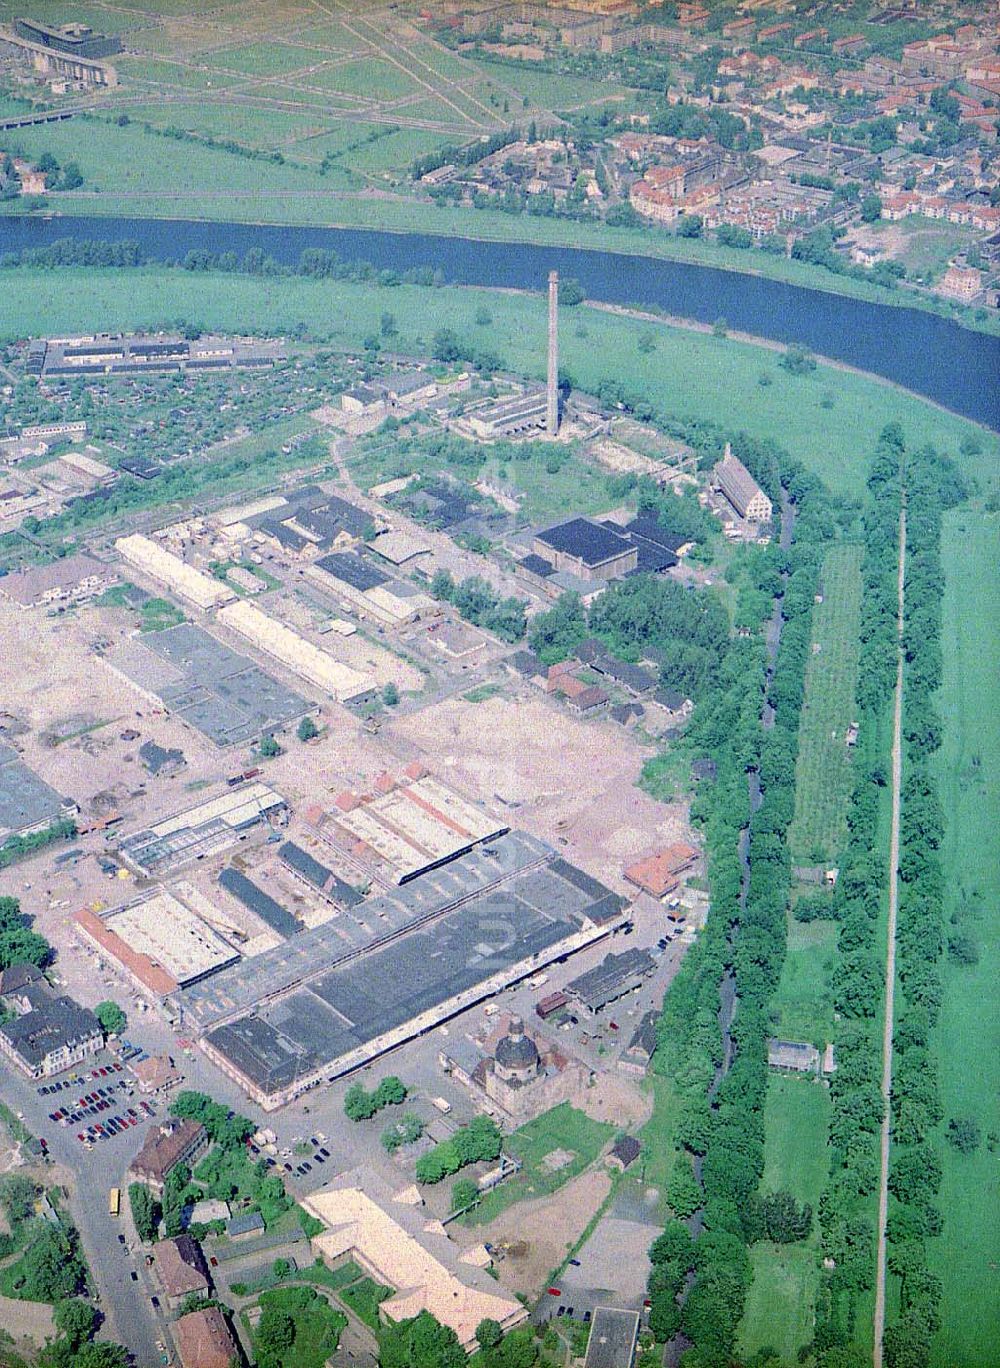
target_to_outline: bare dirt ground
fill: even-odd
[[[48,1304],[19,1300],[0,1296],[0,1324],[16,1341],[27,1341],[22,1347],[33,1351],[45,1345],[46,1340],[54,1338],[56,1333],[53,1316],[53,1308]]]
[[[390,734],[409,740],[441,777],[480,797],[500,811],[507,807],[511,821],[566,849],[566,855],[596,875],[621,886],[620,866],[656,845],[683,838],[688,830],[684,804],[662,805],[634,787],[644,760],[651,752],[612,722],[574,720],[561,706],[532,692],[514,700],[498,696],[476,705],[450,699],[393,724]]]
[[[497,1246],[509,1245],[511,1249],[498,1266],[499,1281],[513,1291],[526,1293],[533,1297],[540,1293],[553,1269],[559,1265],[576,1242],[607,1196],[611,1186],[610,1176],[602,1169],[593,1169],[580,1175],[550,1197],[516,1203],[490,1224],[460,1231],[456,1225],[452,1233],[456,1239],[468,1238],[470,1243],[488,1242]]]
[[[610,1072],[599,1072],[593,1086],[581,1092],[576,1100],[577,1104],[592,1119],[611,1124],[619,1128],[635,1129],[644,1124],[652,1113],[652,1095],[641,1091],[636,1086]]]

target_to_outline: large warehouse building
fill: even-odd
[[[350,667],[246,601],[238,601],[222,608],[218,615],[218,621],[238,634],[309,683],[326,691],[338,701],[345,701],[370,691],[374,682],[373,678]]]
[[[204,1052],[266,1110],[276,1109],[325,1079],[351,1072],[472,1004],[609,934],[626,920],[623,900],[535,838],[517,830],[488,841],[400,887],[363,902],[265,952],[178,992],[174,999],[188,1030],[199,1032]]]
[[[204,612],[232,601],[236,595],[226,585],[186,564],[182,559],[142,534],[134,534],[118,539],[115,543],[116,549],[126,562],[166,587],[191,606]]]
[[[239,954],[218,932],[171,892],[159,887],[126,905],[100,915],[85,907],[76,913],[77,928],[84,939],[117,963],[146,996],[160,1001],[179,988],[196,982],[239,960]]]
[[[508,830],[506,825],[427,774],[419,764],[412,764],[399,781],[387,773],[379,777],[374,794],[343,793],[336,799],[335,809],[323,834],[337,838],[384,879],[399,885]]]

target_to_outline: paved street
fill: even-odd
[[[151,1305],[139,1257],[131,1255],[118,1241],[118,1233],[125,1233],[131,1245],[136,1243],[128,1214],[116,1219],[108,1213],[108,1194],[112,1185],[123,1188],[123,1213],[127,1213],[125,1170],[140,1147],[148,1127],[142,1123],[125,1133],[101,1143],[88,1152],[75,1136],[85,1123],[68,1129],[49,1121],[48,1113],[61,1107],[63,1096],[69,1101],[99,1085],[106,1086],[106,1079],[52,1096],[38,1097],[37,1084],[5,1067],[2,1078],[5,1102],[23,1116],[29,1131],[46,1140],[53,1160],[76,1175],[69,1208],[81,1236],[85,1256],[94,1280],[100,1309],[106,1319],[102,1337],[120,1341],[132,1351],[140,1368],[161,1363],[156,1341],[166,1339],[162,1321]],[[88,1064],[107,1063],[107,1057],[101,1054]],[[139,1282],[132,1282],[130,1270],[139,1272]],[[83,1064],[73,1071],[83,1075]]]

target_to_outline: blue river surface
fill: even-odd
[[[739,272],[648,257],[595,250],[495,242],[429,234],[194,221],[65,216],[49,218],[0,218],[0,251],[43,246],[61,238],[135,240],[148,258],[174,262],[194,248],[239,255],[258,247],[283,264],[295,264],[306,247],[333,249],[344,259],[371,261],[376,267],[400,270],[424,266],[441,270],[450,284],[541,290],[551,268],[578,279],[590,300],[657,310],[707,324],[723,316],[730,328],[779,342],[802,344],[816,353],[888,379],[959,414],[1000,431],[1000,337],[977,332],[924,310],[872,303]]]

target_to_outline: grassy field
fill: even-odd
[[[995,570],[1000,561],[1000,525],[996,516],[961,508],[945,518],[943,552],[946,583],[943,621],[944,685],[936,705],[944,722],[944,741],[936,761],[946,818],[945,863],[946,910],[981,945],[978,965],[943,964],[944,1000],[936,1041],[945,1121],[953,1117],[975,1117],[985,1141],[974,1155],[964,1157],[944,1142],[937,1145],[944,1169],[940,1206],[944,1216],[944,1233],[930,1245],[931,1267],[943,1282],[942,1329],[934,1342],[933,1361],[936,1368],[993,1368],[1000,1363],[1000,1192],[997,1182],[997,1157],[985,1147],[987,1134],[1000,1135],[1000,1062],[996,1048],[996,985],[1000,976],[1000,862],[997,858],[997,834],[1000,829],[1000,633],[1000,587]]]
[[[483,1200],[465,1219],[474,1224],[487,1223],[516,1201],[543,1196],[556,1190],[593,1163],[606,1143],[614,1137],[614,1127],[593,1120],[565,1102],[513,1132],[508,1139],[506,1148],[524,1163],[519,1173],[486,1195]],[[565,1166],[550,1170],[542,1162],[555,1150],[567,1150],[574,1156]]]
[[[739,1349],[747,1357],[766,1345],[774,1346],[781,1358],[793,1363],[798,1349],[812,1338],[814,1301],[819,1283],[818,1236],[816,1229],[805,1242],[781,1246],[762,1241],[751,1248],[754,1277],[739,1335]],[[827,1174],[826,1140],[829,1100],[825,1086],[807,1079],[774,1075],[770,1079],[765,1114],[766,1138],[766,1164],[761,1186],[763,1192],[786,1190],[815,1209]]]
[[[150,269],[130,273],[16,270],[3,273],[4,308],[0,327],[7,336],[152,326],[188,319],[207,329],[287,333],[301,326],[311,335],[357,347],[367,333],[377,332],[382,311],[393,312],[400,332],[396,345],[402,351],[427,352],[435,328],[452,327],[464,335],[476,337],[475,313],[485,300],[493,317],[489,342],[511,368],[541,378],[545,365],[545,305],[540,296],[518,296],[457,288],[381,287],[290,278],[265,279]],[[686,418],[712,418],[729,431],[745,430],[778,441],[841,492],[856,493],[863,479],[871,434],[892,420],[901,422],[909,446],[929,443],[954,454],[973,426],[912,396],[863,376],[821,365],[810,377],[794,378],[777,366],[774,352],[754,345],[657,324],[655,351],[640,353],[637,341],[652,325],[584,306],[565,314],[561,332],[561,361],[582,388],[594,387],[609,373],[606,358],[613,357],[622,374],[654,402]],[[1000,443],[995,435],[983,434],[983,454],[962,463],[971,474],[985,478],[996,463]],[[773,384],[763,389],[756,381],[764,369],[773,375]],[[827,391],[834,396],[834,408],[825,411],[819,402]]]
[[[792,857],[804,864],[835,860],[846,836],[846,806],[853,780],[850,749],[845,745],[845,735],[853,719],[858,660],[858,630],[861,586],[860,573],[862,550],[860,545],[837,545],[828,552],[822,569],[823,603],[816,606],[813,615],[813,652],[807,664],[804,701],[799,732],[799,751],[796,769],[795,816],[788,836]]]
[[[830,1040],[833,1024],[833,1001],[829,978],[836,961],[836,926],[831,921],[818,921],[803,925],[790,917],[786,957],[778,989],[771,1007],[776,1015],[775,1032],[783,1039],[809,1041],[821,1048]]]

